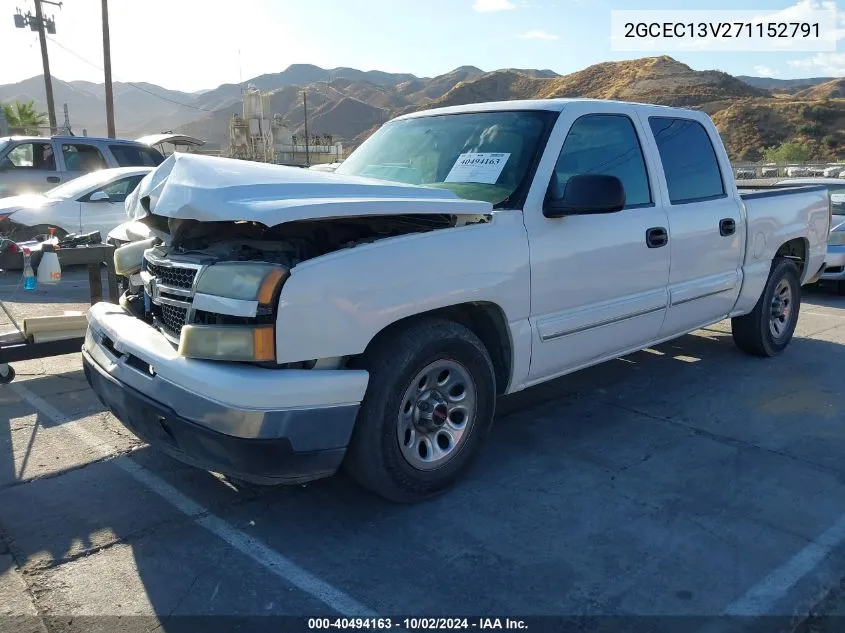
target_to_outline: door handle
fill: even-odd
[[[732,218],[726,218],[719,221],[719,230],[721,236],[729,236],[734,234],[736,230],[736,221]]]
[[[49,182],[52,183],[56,183],[60,182],[60,178],[56,176],[49,176],[45,179]]]
[[[668,231],[663,227],[653,227],[646,230],[646,241],[648,248],[658,248],[664,246],[668,243]]]

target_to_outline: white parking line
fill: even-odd
[[[337,588],[310,573],[260,541],[215,515],[142,466],[124,456],[111,462],[186,515],[195,519],[196,523],[209,531],[277,576],[323,603],[341,615],[353,617],[378,617],[372,610],[356,601]],[[21,398],[42,414],[53,420],[61,429],[106,457],[114,453],[114,449],[80,425],[65,425],[71,420],[46,401],[18,382],[8,386]]]
[[[789,591],[802,579],[812,572],[833,550],[845,543],[845,514],[829,528],[785,563],[748,590],[745,595],[730,604],[725,611],[725,615],[746,616],[768,615],[777,602],[786,596]]]

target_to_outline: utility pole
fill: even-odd
[[[102,0],[102,21],[103,51],[105,82],[106,112],[108,135],[109,138],[116,138],[114,114],[113,91],[111,67],[110,44],[108,10],[108,0]]]
[[[50,4],[61,8],[62,2],[52,2],[48,0],[34,0],[35,10],[35,16],[28,12],[25,16],[18,10],[14,17],[15,26],[21,29],[30,25],[30,29],[38,32],[41,52],[45,85],[45,94],[47,103],[49,124],[52,136],[57,133],[57,125],[47,47],[45,29],[52,34],[56,33],[54,19],[44,19],[41,7],[42,3]]]
[[[307,91],[303,90],[303,98],[304,120],[305,145],[306,151],[306,166],[310,166],[309,139],[308,134],[307,107],[307,99],[306,92]]]

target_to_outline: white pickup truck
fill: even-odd
[[[342,465],[358,482],[390,500],[409,502],[433,496],[453,484],[465,471],[492,427],[496,398],[731,318],[735,343],[751,355],[776,356],[789,344],[798,318],[802,285],[815,281],[823,270],[832,211],[826,189],[811,187],[739,195],[718,131],[702,112],[620,102],[564,99],[479,104],[419,112],[389,121],[332,173],[192,155],[173,155],[149,175],[127,201],[127,212],[146,226],[149,237],[116,250],[116,267],[131,280],[119,306],[102,302],[91,308],[83,358],[88,381],[105,404],[138,436],[186,463],[258,484],[301,482],[331,475]]]

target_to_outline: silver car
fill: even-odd
[[[34,136],[0,137],[0,198],[28,193],[42,192],[87,173],[107,168],[157,166],[165,160],[162,153],[146,144],[128,140],[119,139],[67,136],[40,137]]]
[[[825,270],[820,279],[822,281],[835,282],[839,294],[845,295],[845,183],[841,178],[826,177],[818,178],[802,178],[783,180],[776,183],[777,186],[794,185],[823,185],[827,187],[830,194],[832,213],[831,231],[829,236],[827,254],[825,261]]]

